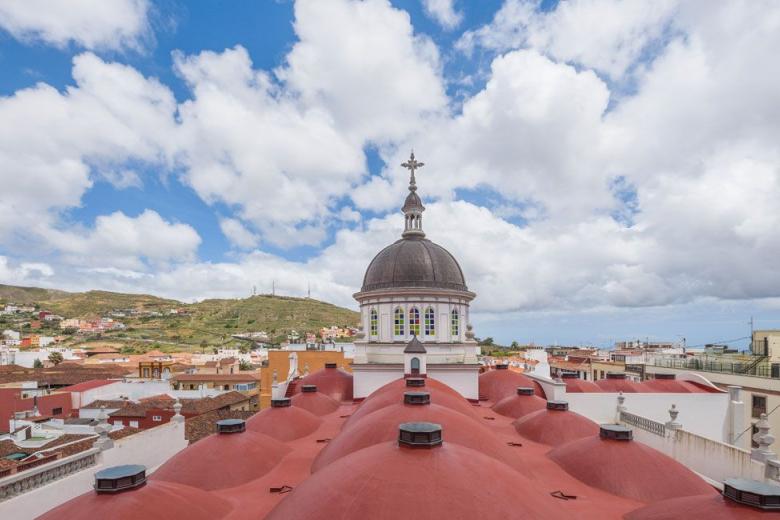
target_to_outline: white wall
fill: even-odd
[[[436,379],[458,391],[464,398],[475,401],[478,400],[479,395],[478,388],[478,368],[473,368],[465,367],[462,369],[436,369],[436,365],[428,365],[427,369],[428,377]]]
[[[373,392],[386,384],[403,377],[403,368],[400,366],[395,367],[391,366],[380,370],[376,369],[362,370],[357,367],[353,366],[353,398],[358,399],[365,398]]]

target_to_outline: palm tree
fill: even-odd
[[[48,357],[48,360],[55,366],[62,362],[64,359],[62,354],[58,352],[51,352]]]

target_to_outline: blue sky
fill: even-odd
[[[750,314],[760,326],[775,327],[780,279],[771,260],[780,250],[774,231],[780,221],[777,134],[780,76],[765,64],[773,59],[778,37],[767,14],[779,8],[771,2],[710,4],[666,0],[637,4],[608,0],[535,1],[525,0],[302,0],[251,2],[148,0],[78,0],[64,10],[31,2],[0,7],[0,156],[6,166],[0,176],[0,282],[82,290],[92,288],[153,293],[185,300],[242,296],[275,283],[283,294],[303,295],[310,283],[315,297],[350,307],[370,257],[399,234],[406,172],[397,166],[413,146],[426,165],[417,181],[427,205],[425,231],[460,259],[470,287],[478,293],[473,316],[478,335],[510,340],[604,345],[620,338],[688,339],[692,344],[744,336]]]

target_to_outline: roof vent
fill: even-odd
[[[302,392],[305,393],[313,393],[317,392],[317,386],[315,385],[302,385]]]
[[[291,405],[291,399],[286,397],[281,398],[273,399],[271,401],[271,406],[275,408],[288,407],[292,406]]]
[[[573,372],[565,372],[560,375],[561,379],[579,379],[579,373]]]
[[[600,426],[600,438],[622,441],[629,441],[633,439],[633,433],[631,429],[625,426],[613,424],[604,424]]]
[[[547,402],[547,410],[564,411],[568,411],[569,405],[567,401],[557,400],[551,400]]]
[[[675,378],[675,374],[671,373],[656,373],[654,376],[655,379],[666,380],[674,380]]]
[[[724,488],[723,495],[727,498],[736,502],[765,510],[780,510],[780,486],[753,480],[741,479],[727,479],[724,483]]]
[[[326,369],[335,369],[338,367],[337,363],[333,362],[328,362],[324,365]]]
[[[507,364],[496,364],[495,367],[496,370],[504,370],[508,369],[509,365]]]
[[[414,448],[431,448],[442,444],[442,428],[439,424],[423,422],[414,422],[410,423],[404,423],[399,425],[399,445]]]
[[[430,394],[427,392],[404,392],[404,404],[419,405],[426,405],[431,403]]]
[[[517,390],[517,395],[527,396],[531,396],[534,395],[534,389],[530,387],[518,387]]]
[[[406,386],[409,387],[424,387],[425,385],[425,379],[421,378],[407,378],[406,381]]]
[[[224,419],[216,422],[217,428],[217,432],[221,434],[239,433],[244,432],[246,428],[245,421],[242,419]]]
[[[146,467],[142,465],[120,465],[107,468],[96,473],[94,487],[97,493],[115,493],[139,487],[145,484],[146,480]]]
[[[626,379],[626,374],[624,373],[615,373],[611,372],[606,374],[606,378],[609,379],[622,380]]]

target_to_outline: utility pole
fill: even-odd
[[[308,282],[307,294],[307,298],[311,299],[311,291],[310,282]]]
[[[275,296],[275,280],[272,280],[272,296]]]

